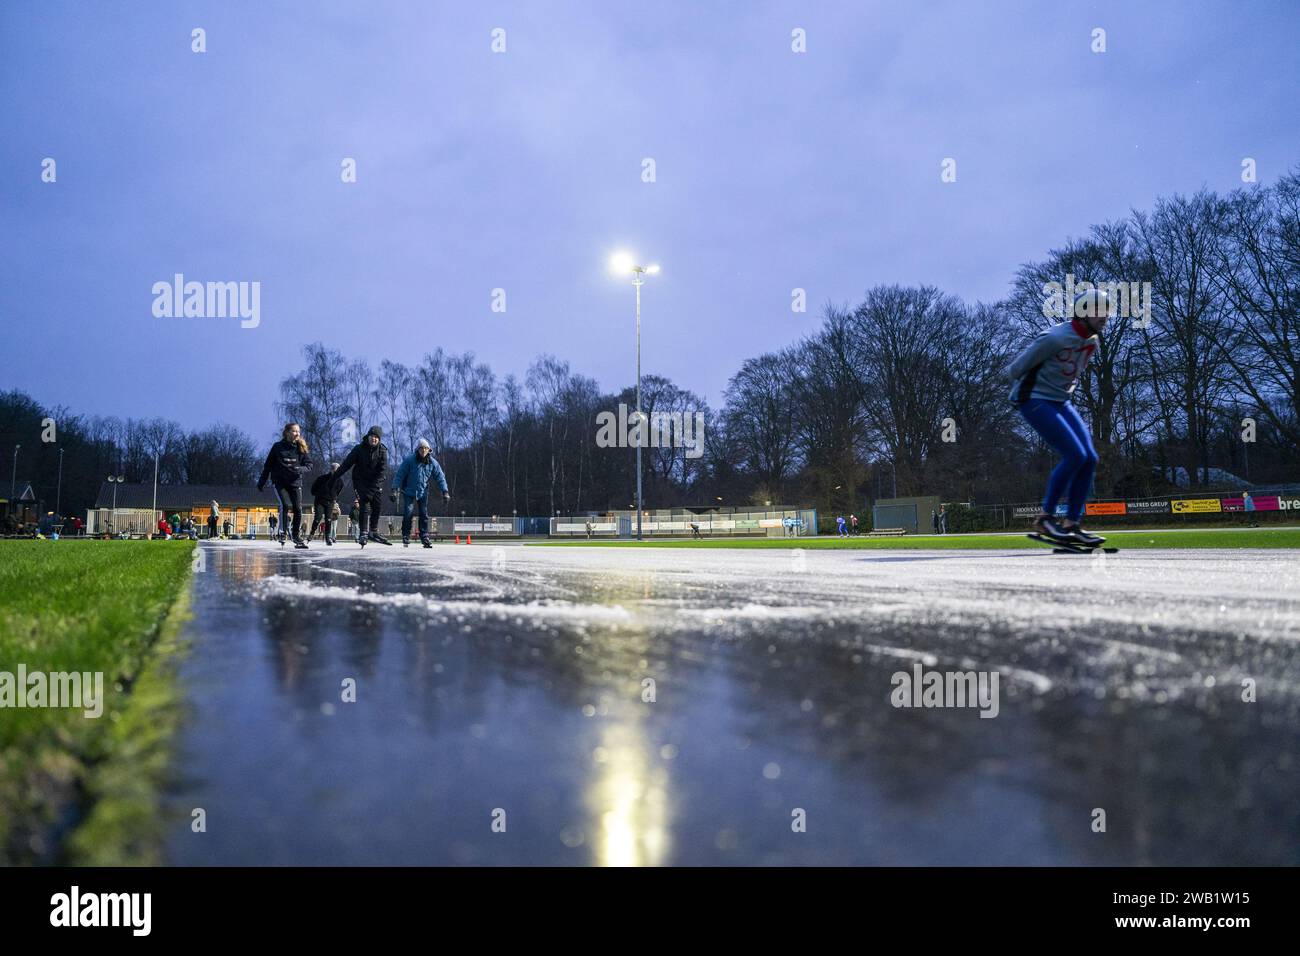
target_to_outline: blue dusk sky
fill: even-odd
[[[930,283],[970,301],[1000,299],[1018,265],[1164,194],[1239,187],[1243,157],[1256,159],[1259,181],[1267,184],[1300,162],[1300,2],[740,2],[68,3],[9,0],[0,5],[0,384],[82,413],[172,417],[191,428],[225,420],[263,439],[273,431],[278,379],[298,367],[300,346],[318,340],[353,357],[415,361],[432,348],[474,352],[499,374],[522,374],[539,353],[553,353],[613,391],[634,380],[633,288],[607,270],[610,253],[623,247],[663,268],[644,288],[644,366],[715,402],[743,359],[783,347],[818,327],[825,303],[855,303],[875,283]],[[153,285],[178,273],[193,281],[260,282],[260,325],[244,329],[237,318],[155,317]],[[791,312],[791,289],[806,289],[808,312]],[[944,159],[956,159],[956,182],[940,181]],[[344,158],[356,160],[356,183],[341,181]],[[193,29],[206,31],[206,53],[191,51]],[[1094,28],[1106,30],[1106,52],[1092,52]],[[806,31],[806,53],[791,51],[794,29]],[[56,160],[56,182],[42,182],[44,159]],[[496,288],[505,289],[506,311],[491,309]],[[653,159],[655,182],[643,182],[644,159]]]

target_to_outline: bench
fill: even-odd
[[[890,536],[900,536],[905,534],[906,530],[902,528],[879,528],[867,533],[871,537]]]

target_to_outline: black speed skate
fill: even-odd
[[[433,545],[429,537],[427,535],[421,537],[421,542],[423,547],[431,549]]]
[[[388,546],[392,546],[392,542],[377,532],[370,532],[368,536],[368,540]]]
[[[1093,554],[1099,551],[1108,554],[1117,553],[1118,549],[1113,547],[1101,547],[1105,539],[1088,533],[1077,527],[1065,528],[1048,516],[1040,516],[1035,523],[1035,532],[1026,535],[1032,540],[1053,546],[1053,552],[1057,554]]]
[[[1095,548],[1099,547],[1107,540],[1103,537],[1086,532],[1078,524],[1066,529],[1066,532],[1074,543],[1086,548]]]

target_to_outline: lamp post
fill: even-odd
[[[106,480],[111,484],[113,489],[112,506],[110,522],[110,533],[116,533],[116,497],[118,486],[126,480],[124,476],[115,476],[109,475]]]
[[[59,454],[58,477],[56,488],[56,507],[55,511],[56,517],[61,517],[61,482],[64,452],[64,448],[59,448]]]
[[[636,389],[636,419],[637,423],[636,474],[637,540],[642,541],[643,500],[642,491],[642,446],[644,439],[643,416],[641,410],[641,286],[645,283],[644,275],[658,273],[660,267],[653,264],[647,267],[638,266],[627,253],[618,253],[611,258],[611,267],[617,273],[632,273],[633,277],[632,283],[636,291],[636,332],[637,354]]]
[[[13,465],[11,476],[11,485],[10,500],[12,501],[16,493],[16,464],[18,457],[18,453],[21,446],[19,443],[14,446]]]

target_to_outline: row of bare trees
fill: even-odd
[[[1035,331],[1060,319],[1044,313],[1051,283],[1120,283],[1135,290],[1149,282],[1149,312],[1138,294],[1129,303],[1135,313],[1113,319],[1075,398],[1092,428],[1102,458],[1096,491],[1102,495],[1134,496],[1228,481],[1277,481],[1300,476],[1300,173],[1267,187],[1161,198],[1153,209],[1100,225],[1017,271],[1004,302],[969,305],[933,287],[875,286],[857,306],[827,306],[820,329],[784,349],[742,361],[716,412],[696,394],[658,375],[644,378],[642,398],[646,412],[701,412],[706,423],[704,456],[692,458],[680,448],[648,448],[645,476],[649,504],[808,502],[832,509],[860,506],[864,497],[934,493],[951,500],[1004,501],[1036,498],[1052,456],[1021,423],[1008,399],[1003,369]],[[498,379],[476,356],[434,350],[413,366],[384,360],[375,371],[318,344],[306,348],[304,369],[282,382],[280,412],[302,423],[312,443],[336,455],[370,424],[380,423],[400,452],[422,435],[431,441],[466,507],[490,513],[553,514],[629,507],[635,482],[631,449],[596,447],[596,414],[635,401],[632,387],[611,394],[558,358],[544,355],[522,377]]]
[[[1016,271],[1003,302],[969,305],[933,287],[877,286],[855,306],[827,305],[820,329],[785,348],[741,361],[717,411],[688,389],[656,374],[642,379],[645,412],[704,416],[703,455],[680,446],[647,448],[644,477],[647,504],[799,502],[834,510],[861,507],[864,498],[927,493],[965,502],[1026,501],[1036,497],[1052,457],[1020,421],[1009,401],[1002,369],[1035,331],[1059,319],[1044,314],[1051,282],[1150,284],[1150,312],[1112,319],[1076,395],[1101,453],[1096,490],[1100,495],[1137,496],[1227,482],[1293,482],[1300,474],[1300,171],[1269,186],[1161,198],[1153,209],[1101,224]],[[386,359],[375,366],[315,343],[304,348],[302,369],[281,381],[277,413],[300,423],[321,464],[339,460],[371,424],[381,425],[394,452],[402,455],[422,436],[430,441],[448,473],[459,507],[487,514],[550,515],[630,507],[635,489],[633,449],[598,447],[596,416],[636,402],[632,385],[612,394],[556,356],[541,356],[522,377],[500,377],[471,353],[451,354],[438,347],[409,364]],[[157,454],[162,482],[244,483],[255,475],[263,448],[229,425],[189,433],[167,420],[75,419],[60,409],[63,432],[84,443],[87,488],[111,471],[149,481]],[[41,410],[27,397],[10,392],[5,416],[31,420]],[[49,468],[47,449],[36,450],[38,473]]]
[[[80,513],[92,505],[100,485],[109,475],[120,476],[131,482],[153,482],[156,459],[160,484],[248,484],[255,479],[262,460],[252,438],[234,426],[219,424],[188,432],[175,422],[164,418],[140,419],[78,415],[64,407],[46,408],[22,392],[0,393],[0,445],[7,449],[21,445],[7,478],[31,483],[50,511],[57,506],[67,514]],[[60,448],[64,453],[60,470]]]

